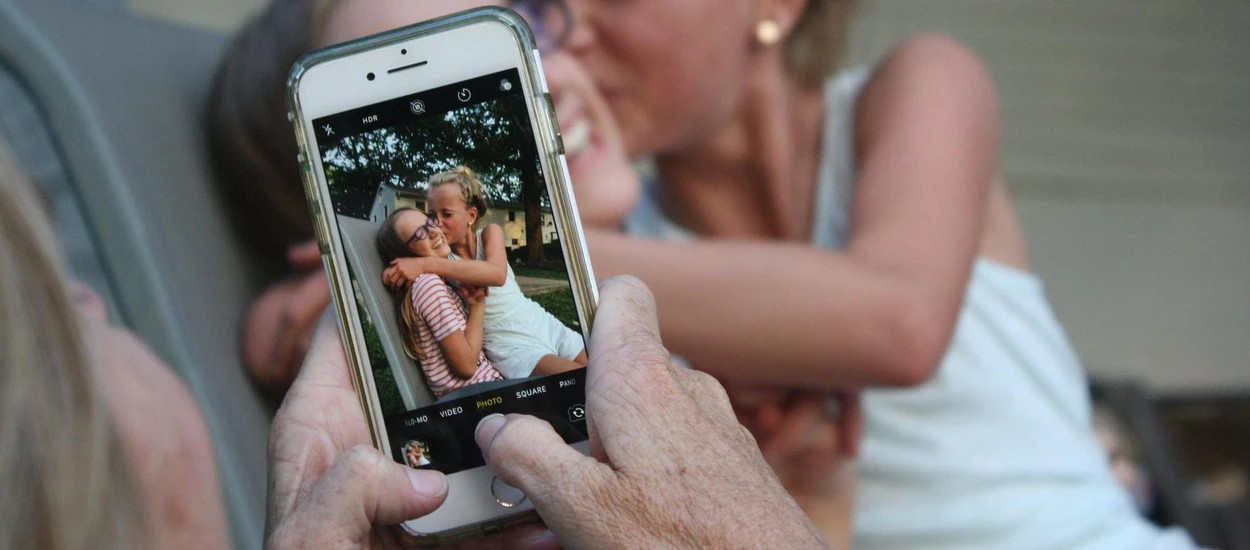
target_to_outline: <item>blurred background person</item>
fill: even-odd
[[[56,235],[35,192],[0,141],[0,389],[3,412],[0,416],[0,460],[5,488],[0,491],[0,548],[226,548],[228,539],[215,463],[215,452],[197,405],[171,371],[128,331],[109,325],[102,303],[91,291],[70,281],[63,266]]]
[[[986,69],[972,52],[944,36],[922,36],[905,40],[873,67],[846,70],[830,79],[844,35],[847,1],[712,1],[615,3],[598,0],[573,0],[579,19],[564,48],[583,63],[616,116],[628,152],[653,157],[657,173],[627,225],[631,233],[672,241],[670,245],[591,233],[591,249],[598,273],[636,273],[655,289],[670,345],[700,368],[723,379],[813,389],[916,386],[865,392],[865,439],[857,473],[854,544],[862,548],[1193,548],[1185,533],[1162,533],[1138,516],[1093,437],[1085,375],[1030,266],[1024,240],[1000,175],[998,99]]]

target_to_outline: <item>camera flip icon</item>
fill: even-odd
[[[585,421],[586,413],[584,405],[579,404],[573,406],[568,409],[568,417],[571,422],[578,422]]]

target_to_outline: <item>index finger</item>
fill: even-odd
[[[294,384],[313,382],[319,384],[352,389],[350,369],[345,354],[337,315],[334,308],[326,308],[317,325],[302,366]]]
[[[588,342],[587,403],[592,432],[605,433],[633,433],[653,422],[657,406],[663,406],[670,396],[682,390],[673,376],[671,358],[661,341],[654,299],[644,283],[634,277],[617,277],[604,282],[600,287],[601,298],[591,336]],[[612,441],[603,440],[605,448],[614,446]]]

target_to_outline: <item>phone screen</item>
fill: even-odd
[[[314,120],[319,152],[342,241],[353,295],[393,457],[402,464],[452,473],[485,465],[472,433],[481,418],[494,413],[526,413],[549,421],[569,444],[587,439],[584,406],[585,342],[519,74],[511,69]],[[387,276],[389,266],[419,265],[420,275]],[[506,255],[506,279],[499,285],[500,258]],[[484,195],[487,212],[480,212],[478,195]]]

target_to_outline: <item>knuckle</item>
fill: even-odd
[[[675,370],[666,351],[661,348],[659,351],[645,351],[626,354],[628,367],[622,374],[622,381],[628,386],[624,389],[636,395],[645,395],[658,391],[666,395],[679,391],[681,387],[676,378]]]
[[[627,305],[627,311],[643,313],[654,311],[656,307],[654,297],[650,290],[642,280],[632,276],[622,275],[606,280],[601,290],[605,302],[611,303],[616,302]]]
[[[740,424],[737,424],[735,431],[736,437],[739,448],[746,449],[758,449],[759,447],[758,442],[754,434],[748,429]]]
[[[539,455],[528,450],[546,423],[533,417],[525,415],[509,415],[508,421],[495,435],[490,444],[490,453],[491,460],[495,465],[511,469],[519,468],[529,470],[534,464]]]
[[[688,370],[682,374],[689,377],[696,389],[694,390],[700,402],[714,406],[722,412],[732,413],[732,405],[728,393],[722,384],[713,376],[701,371]]]
[[[380,470],[381,454],[371,447],[363,445],[357,445],[346,452],[340,457],[339,461],[344,469],[352,478],[363,479],[376,475]]]
[[[614,295],[618,294],[631,295],[643,295],[650,296],[650,291],[646,284],[640,279],[631,275],[618,275],[605,280],[601,289]]]

